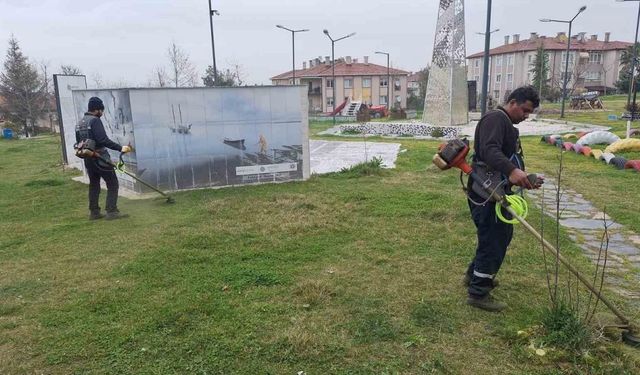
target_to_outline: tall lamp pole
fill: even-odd
[[[378,51],[376,51],[375,54],[381,54],[386,55],[387,59],[387,102],[386,104],[387,110],[390,110],[390,92],[389,87],[391,83],[390,80],[390,54],[386,52]]]
[[[488,85],[489,79],[489,62],[490,40],[491,34],[499,31],[501,29],[497,28],[495,29],[484,33],[480,32],[476,32],[476,34],[485,36],[485,47],[483,59],[483,80],[482,84],[481,105],[481,117],[486,113],[487,103],[487,98],[489,89]],[[490,27],[490,10],[491,0],[488,0],[489,6],[487,21],[487,26]]]
[[[331,41],[332,55],[332,79],[333,111],[333,124],[335,127],[336,121],[335,113],[336,103],[336,91],[335,70],[335,62],[334,47],[335,43],[339,41],[356,35],[356,33],[354,32],[334,40],[330,35],[329,31],[326,29],[324,29],[323,32]]]
[[[310,30],[308,29],[302,29],[296,30],[290,29],[281,25],[276,25],[276,27],[287,31],[291,32],[292,38],[292,72],[293,80],[292,84],[294,85],[296,84],[295,69],[295,33],[300,32],[307,32]]]
[[[492,0],[487,0],[487,15],[486,22],[485,43],[483,61],[483,75],[482,92],[483,94],[481,100],[481,115],[484,115],[486,112],[487,103],[488,83],[489,76],[488,72],[489,66],[489,60],[490,38],[491,34],[490,30],[491,20],[491,14]]]
[[[212,56],[213,63],[214,79],[214,85],[217,85],[218,83],[215,51],[214,37],[213,24],[213,16],[216,15],[220,15],[220,13],[216,10],[212,9],[211,4],[211,0],[209,0],[209,10],[210,30],[211,34]]]
[[[630,112],[631,112],[631,118],[627,122],[627,130],[626,137],[629,138],[630,136],[631,123],[634,119],[636,104],[636,97],[637,91],[635,88],[635,65],[637,57],[638,32],[638,28],[640,25],[640,1],[638,5],[638,14],[636,23],[635,40],[633,46],[633,57],[631,62],[629,90],[627,101],[627,110],[631,101],[631,96],[633,91],[633,100]],[[616,0],[621,2],[636,1],[640,0]]]
[[[541,22],[548,22],[565,23],[569,24],[568,37],[567,47],[566,51],[565,64],[564,74],[562,95],[561,114],[561,118],[565,118],[565,101],[567,93],[566,90],[568,82],[568,78],[569,74],[568,69],[569,56],[571,43],[571,37],[572,23],[580,13],[581,13],[588,7],[582,6],[577,13],[572,19],[568,21],[564,20],[548,19],[540,19]]]

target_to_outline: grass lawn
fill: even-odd
[[[120,210],[132,214],[128,220],[87,222],[86,186],[69,180],[76,173],[60,170],[58,138],[0,141],[0,371],[4,374],[185,374],[237,373],[293,374],[304,370],[306,374],[441,373],[559,374],[564,373],[639,373],[640,363],[636,350],[600,339],[585,352],[577,354],[551,349],[546,356],[537,356],[518,332],[539,324],[549,301],[539,245],[519,227],[500,276],[502,283],[495,295],[511,305],[505,314],[486,313],[466,306],[461,276],[473,252],[475,232],[455,172],[440,172],[429,164],[438,142],[403,140],[397,168],[371,177],[345,173],[314,177],[304,182],[176,193],[176,204],[168,205],[159,200],[120,200]],[[617,176],[638,177],[594,165],[588,175],[571,171],[591,182],[574,184],[597,203],[609,199],[597,186],[603,181],[611,181],[624,204],[608,206],[613,218],[638,229],[637,187]],[[533,169],[546,169],[555,149],[529,137],[525,144]],[[588,273],[592,266],[563,234],[561,240],[565,254]],[[635,318],[640,315],[615,296],[611,297]],[[539,223],[540,217],[533,211],[530,222]],[[588,166],[585,160],[575,159],[576,166]]]
[[[620,116],[625,112],[624,108],[626,104],[627,95],[610,95],[601,97],[605,110],[601,111],[582,110],[578,111],[570,110],[568,100],[565,104],[565,116],[564,120],[571,121],[588,123],[607,126],[611,127],[613,132],[621,136],[626,136],[626,120],[620,119]],[[560,113],[561,103],[545,103],[540,104],[543,111],[552,109],[554,113],[544,113],[541,117],[553,119],[560,119]],[[616,115],[619,119],[614,121],[608,119],[608,115]],[[632,126],[636,128],[640,127],[637,121]]]
[[[637,198],[640,193],[640,174],[634,170],[618,170],[603,162],[567,151],[564,158],[566,167],[564,184],[583,194],[600,208],[606,208],[617,221],[626,225],[635,232],[640,233],[640,220],[637,214],[640,210],[640,203]],[[626,95],[611,95],[603,98],[603,102],[608,112],[595,112],[591,111],[573,112],[566,112],[566,120],[580,122],[603,125],[612,127],[611,131],[624,138],[626,134],[626,120],[611,121],[606,118],[610,114],[619,115],[624,112],[624,106],[626,102]],[[529,165],[550,175],[557,173],[558,157],[558,149],[547,144],[540,143],[538,139],[532,138],[526,145],[527,160]],[[615,156],[622,156],[628,160],[640,159],[640,152],[620,152]],[[543,107],[561,108],[559,103],[543,103]],[[545,118],[559,118],[559,115],[544,115]],[[636,121],[632,127],[640,127]],[[607,146],[593,146],[602,149]]]

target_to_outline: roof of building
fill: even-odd
[[[336,60],[335,69],[335,76],[376,76],[387,75],[387,68],[388,67],[370,63],[353,62],[349,64],[341,60]],[[332,77],[332,64],[320,63],[319,64],[307,69],[296,70],[296,78],[309,78]],[[271,77],[271,80],[279,80],[292,78],[292,71],[287,72]],[[409,71],[391,68],[389,70],[389,74],[394,75],[409,75]]]
[[[410,82],[416,82],[421,80],[422,76],[421,77],[421,72],[417,72],[410,74],[407,79],[409,83]]]
[[[567,39],[566,35],[560,35],[555,37],[538,36],[531,39],[520,40],[520,42],[505,44],[490,50],[490,55],[497,55],[517,52],[534,51],[542,44],[545,50],[566,50],[567,44]],[[633,44],[628,42],[616,41],[595,40],[577,35],[572,37],[571,44],[571,50],[586,51],[597,51],[620,50],[625,49]],[[482,57],[485,52],[479,52],[466,57],[473,58]]]

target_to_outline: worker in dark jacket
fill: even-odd
[[[510,94],[505,105],[486,113],[481,119],[476,127],[474,139],[474,163],[485,164],[485,167],[496,173],[501,173],[508,182],[507,195],[511,186],[518,186],[525,189],[536,189],[543,183],[542,177],[532,181],[525,172],[522,151],[520,147],[519,130],[514,126],[527,118],[539,104],[539,97],[533,86],[519,87]],[[464,283],[468,286],[468,304],[489,311],[500,311],[506,308],[505,304],[494,299],[489,292],[497,285],[494,278],[500,268],[513,235],[513,227],[497,218],[495,210],[496,202],[486,201],[469,188],[469,205],[472,218],[477,229],[477,244],[475,257],[469,265]]]
[[[104,217],[99,206],[100,184],[101,177],[105,182],[107,187],[106,209],[106,220],[112,220],[127,217],[128,215],[120,213],[117,207],[119,184],[114,168],[99,159],[111,160],[107,148],[120,152],[127,153],[132,150],[130,146],[123,146],[109,139],[100,118],[103,115],[104,107],[102,100],[96,97],[91,97],[88,103],[88,111],[80,121],[76,127],[76,141],[79,142],[84,139],[93,139],[95,142],[95,150],[100,158],[85,158],[84,160],[86,171],[90,181],[89,194],[89,200],[90,220],[100,219]]]

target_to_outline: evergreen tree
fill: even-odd
[[[0,96],[3,96],[5,100],[3,111],[7,113],[8,119],[14,123],[20,125],[24,130],[26,137],[34,134],[36,121],[41,117],[43,108],[42,101],[46,99],[44,86],[36,68],[29,63],[27,57],[24,56],[15,37],[11,35],[4,65],[4,72],[0,73]]]
[[[532,86],[536,88],[538,91],[540,98],[546,98],[550,91],[548,74],[549,72],[549,57],[545,50],[543,45],[540,44],[536,52],[535,58],[533,59],[531,67],[529,71],[532,73]]]
[[[213,68],[211,65],[206,68],[205,74],[202,78],[204,85],[208,87],[215,87],[213,86],[226,87],[239,86],[242,82],[237,73],[233,72],[229,69],[222,71],[218,71],[216,76],[214,73]]]
[[[633,50],[633,46],[629,46],[622,54],[620,62],[621,66],[618,79],[616,83],[617,88],[624,93],[628,93],[629,91],[631,74],[630,71],[634,52]],[[636,74],[635,79],[636,82],[635,87],[636,91],[640,91],[640,88],[637,82],[640,77],[638,73],[640,69],[639,63],[640,55],[640,43],[636,45],[637,53],[637,57],[635,65]]]

